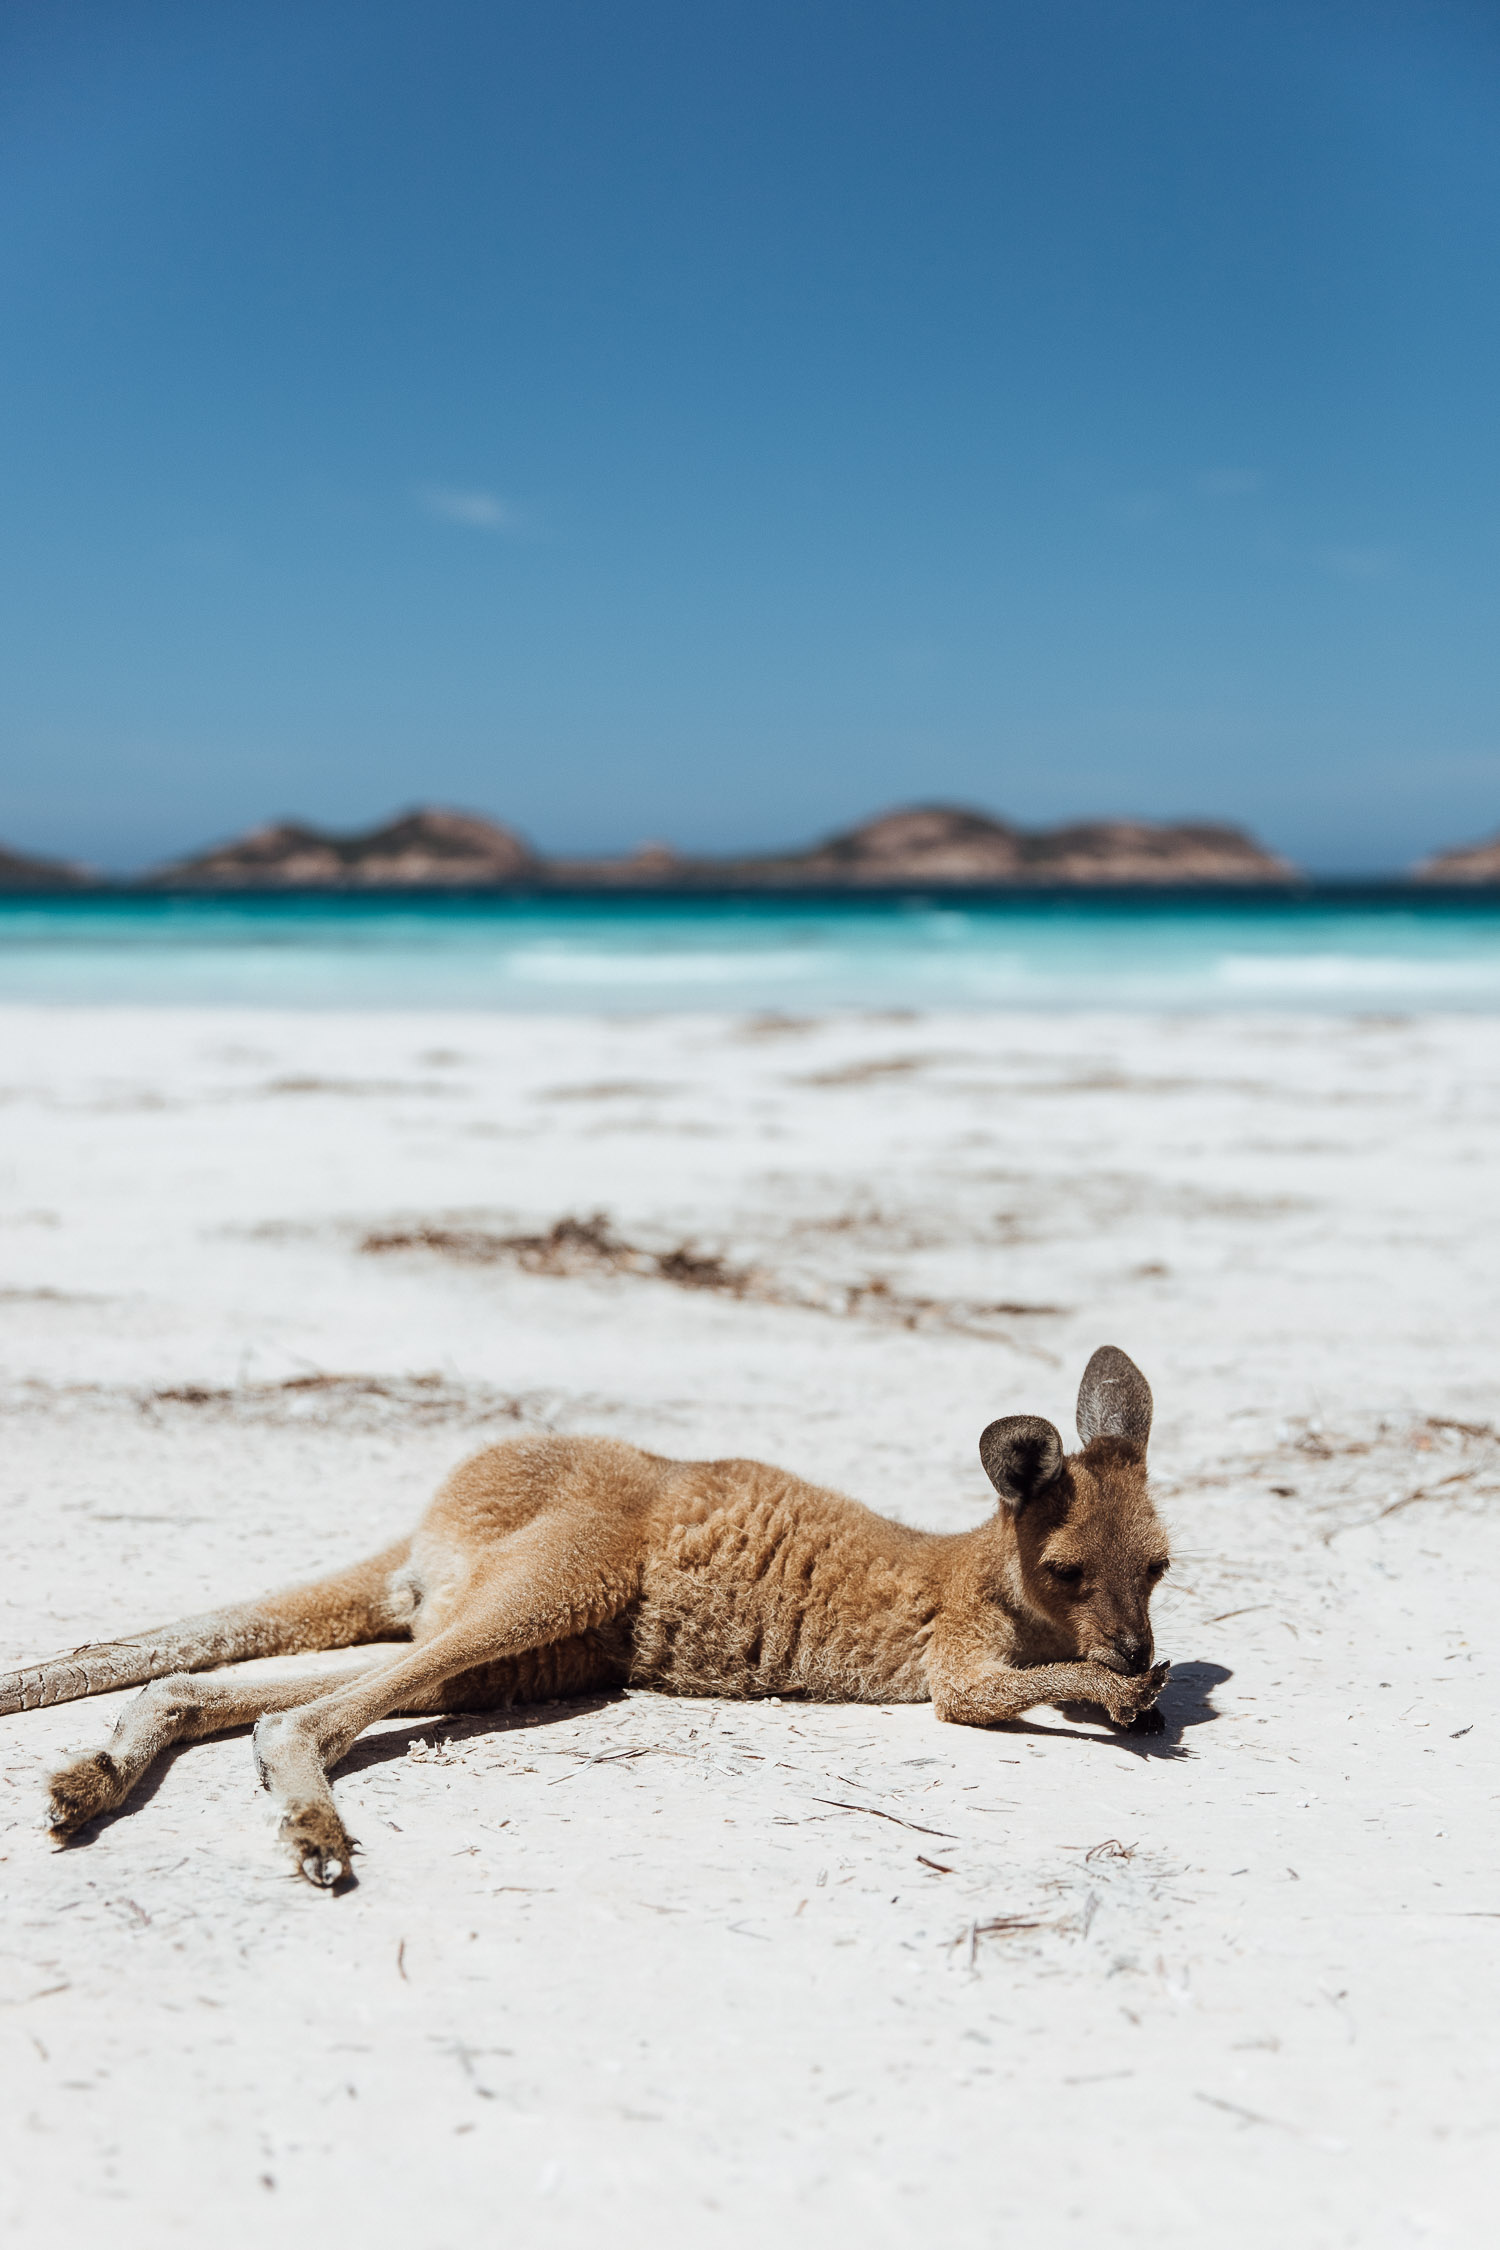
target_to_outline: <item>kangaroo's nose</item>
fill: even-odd
[[[1118,1638],[1115,1644],[1116,1653],[1129,1673],[1133,1674],[1144,1670],[1150,1660],[1152,1652],[1152,1642],[1149,1636],[1129,1635]]]

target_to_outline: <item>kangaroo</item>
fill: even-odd
[[[386,1715],[453,1713],[634,1685],[676,1694],[932,1704],[938,1720],[988,1727],[1042,1704],[1090,1703],[1119,1727],[1161,1728],[1156,1702],[1170,1666],[1155,1662],[1149,1600],[1170,1559],[1145,1475],[1153,1395],[1124,1352],[1104,1346],[1087,1363],[1076,1407],[1081,1451],[1066,1457],[1057,1428],[1038,1416],[1006,1415],[983,1430],[978,1452],[1001,1503],[987,1523],[958,1535],[925,1534],[755,1460],[674,1461],[610,1439],[528,1436],[481,1451],[447,1478],[410,1538],[323,1580],[0,1675],[0,1714],[27,1710],[151,1682],[121,1715],[106,1746],[52,1776],[47,1824],[59,1842],[123,1802],[166,1747],[252,1723],[258,1775],[279,1809],[279,1837],[303,1877],[323,1889],[351,1881],[351,1849],[327,1776],[365,1728]],[[387,1642],[365,1665],[282,1683],[191,1676],[238,1659]]]

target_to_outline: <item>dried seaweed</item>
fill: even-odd
[[[440,1374],[391,1375],[315,1372],[282,1380],[221,1386],[190,1383],[156,1388],[135,1395],[140,1412],[156,1420],[165,1408],[186,1407],[239,1420],[262,1422],[388,1422],[395,1419],[414,1424],[479,1423],[502,1419],[518,1421],[531,1415],[528,1400],[487,1386],[461,1383]]]
[[[897,1290],[880,1274],[856,1282],[819,1285],[779,1276],[762,1266],[738,1264],[689,1240],[656,1251],[616,1235],[607,1214],[599,1211],[587,1217],[564,1215],[540,1233],[505,1233],[475,1225],[422,1223],[367,1233],[358,1244],[362,1254],[430,1253],[472,1265],[511,1265],[531,1274],[564,1277],[624,1274],[739,1300],[809,1310],[838,1317],[864,1317],[913,1330],[928,1327],[986,1336],[995,1333],[988,1323],[1017,1319],[1065,1317],[1067,1307],[1007,1300],[990,1302],[947,1300]]]

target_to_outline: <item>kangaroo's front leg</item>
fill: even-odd
[[[1123,1675],[1084,1660],[1016,1668],[989,1661],[971,1666],[937,1663],[930,1666],[932,1702],[937,1719],[982,1727],[1012,1719],[1037,1706],[1083,1702],[1101,1706],[1116,1726],[1128,1727],[1155,1704],[1171,1668],[1165,1661],[1138,1675]]]

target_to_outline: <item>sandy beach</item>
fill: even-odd
[[[0,1385],[5,1665],[310,1575],[399,1533],[464,1454],[527,1427],[611,1433],[671,1454],[766,1457],[928,1528],[966,1528],[992,1503],[975,1440],[998,1413],[1042,1412],[1070,1437],[1079,1372],[1096,1344],[1123,1345],[1154,1384],[1153,1476],[1177,1560],[1156,1605],[1168,1732],[1131,1739],[1045,1711],[994,1733],[937,1726],[929,1710],[615,1699],[372,1730],[335,1784],[364,1853],[350,1894],[318,1896],[279,1861],[243,1735],[178,1752],[122,1815],[60,1852],[37,1829],[45,1770],[108,1732],[119,1698],[3,1720],[0,2229],[17,2246],[269,2244],[330,2233],[418,2250],[515,2245],[906,2245],[920,2230],[961,2250],[1284,2244],[1307,2250],[1478,2242],[1499,2155],[1494,1622],[1500,1578],[1500,1444],[1495,1435],[1500,1021],[1489,1018],[867,1016],[578,1018],[9,1007],[0,1014]]]

